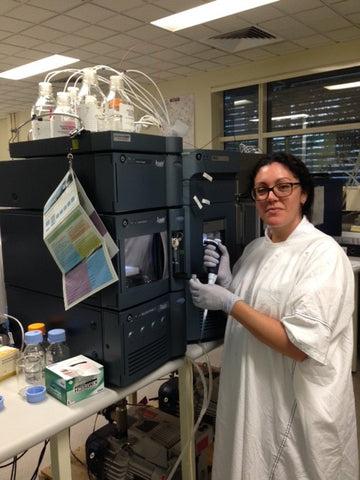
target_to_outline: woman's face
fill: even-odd
[[[301,205],[304,204],[307,198],[307,194],[303,192],[300,185],[294,185],[292,193],[286,197],[277,197],[273,191],[270,191],[268,197],[264,200],[256,200],[256,204],[257,210],[262,220],[270,228],[270,236],[274,242],[284,241],[292,232],[300,222],[302,218]],[[261,167],[255,177],[254,187],[273,187],[278,184],[285,183],[297,183],[299,180],[294,176],[290,170],[280,163],[275,162],[268,165]]]

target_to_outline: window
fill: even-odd
[[[360,87],[340,90],[326,90],[326,86],[352,82],[360,79],[360,71],[356,68],[356,72],[352,70],[311,76],[273,82],[269,83],[267,88],[268,110],[268,119],[269,131],[300,128],[310,128],[314,127],[345,124],[355,122],[360,122]]]
[[[258,129],[258,124],[252,120],[258,117],[258,86],[253,86],[240,89],[230,90],[224,92],[224,112],[226,112],[224,116],[224,132],[225,136],[233,136],[247,134],[257,133]]]
[[[222,140],[226,150],[259,149],[264,152],[282,151],[286,150],[301,158],[308,166],[312,173],[328,173],[335,177],[347,180],[352,173],[360,152],[360,87],[335,90],[327,90],[325,86],[360,81],[360,68],[356,68],[271,82],[265,85],[258,85],[230,90],[224,92],[224,136]],[[260,91],[264,100],[265,109],[259,108]]]

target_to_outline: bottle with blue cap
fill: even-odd
[[[43,340],[42,332],[40,330],[26,331],[24,338],[25,346],[22,357],[24,368],[24,375],[26,384],[31,385],[44,385],[44,379],[45,357],[45,352],[41,344]]]
[[[70,351],[68,346],[66,343],[66,333],[64,329],[59,328],[57,329],[53,329],[48,331],[48,346],[46,350],[46,365],[48,365],[62,361],[70,357]]]

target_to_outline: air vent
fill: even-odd
[[[260,29],[255,26],[245,28],[217,35],[202,40],[202,42],[219,49],[227,52],[234,53],[256,47],[263,46],[280,41],[283,39],[267,31]]]

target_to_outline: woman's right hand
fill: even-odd
[[[222,243],[218,243],[218,247],[221,252],[220,256],[213,245],[206,245],[204,252],[204,266],[206,269],[210,267],[215,268],[219,263],[219,268],[216,283],[228,289],[232,281],[232,275],[230,267],[230,259],[228,251],[226,247]]]

